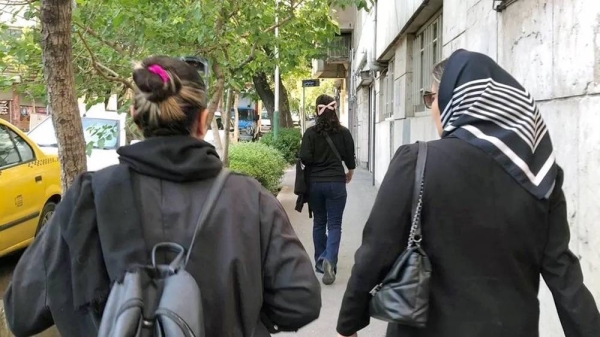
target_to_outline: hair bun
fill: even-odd
[[[149,67],[158,65],[144,65],[139,67],[133,71],[133,79],[138,89],[146,95],[146,99],[156,103],[161,102],[177,94],[181,90],[182,84],[178,77],[167,69],[164,69],[164,75],[158,74],[150,70]]]

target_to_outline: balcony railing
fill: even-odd
[[[335,37],[329,46],[327,50],[327,62],[332,63],[349,62],[350,58],[351,35],[340,35]]]

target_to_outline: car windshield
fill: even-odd
[[[105,140],[102,149],[116,149],[118,146],[119,121],[115,120],[95,118],[82,117],[82,121],[84,132],[84,136],[86,144],[93,142],[94,148],[99,148],[99,143],[102,143],[101,139]],[[46,119],[27,134],[38,146],[45,147],[57,147],[57,141],[51,117]]]
[[[266,112],[262,112],[261,116],[261,120],[262,119],[264,120],[269,119],[268,113]]]

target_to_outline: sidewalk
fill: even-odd
[[[319,337],[337,337],[336,328],[337,320],[342,300],[354,261],[354,254],[360,245],[362,237],[362,232],[376,196],[376,189],[371,185],[372,178],[368,172],[361,170],[356,170],[353,180],[348,186],[348,199],[344,215],[342,227],[342,239],[339,256],[338,271],[335,284],[328,286],[322,285],[322,295],[323,305],[319,319],[301,330],[296,334],[291,333],[277,334],[282,336]],[[309,217],[306,205],[302,214],[294,210],[296,199],[293,190],[295,175],[295,170],[286,171],[283,181],[283,188],[278,198],[287,212],[297,234],[311,257],[313,256],[312,230],[312,221]],[[369,327],[359,332],[359,337],[385,337],[386,324],[373,319]],[[319,281],[322,276],[318,275]]]

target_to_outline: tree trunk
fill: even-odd
[[[213,93],[207,107],[208,111],[207,125],[212,125],[214,114],[218,108],[220,102],[223,94],[225,81],[225,76],[216,60],[213,59],[211,60],[213,73],[215,74],[216,79],[216,84],[213,89]]]
[[[280,81],[280,120],[280,126],[284,128],[293,128],[293,122],[290,109],[289,99],[289,95],[287,89],[283,83],[283,81]]]
[[[74,73],[72,59],[72,40],[71,36],[72,22],[72,0],[41,0],[42,47],[42,57],[48,100],[52,113],[52,118],[58,143],[58,153],[61,169],[61,180],[64,193],[77,175],[86,170],[86,163],[85,142],[74,84]]]
[[[229,158],[230,132],[231,123],[230,112],[232,108],[235,92],[228,88],[225,108],[222,114],[222,118],[224,118],[224,135],[225,135],[224,139],[223,152],[223,162],[225,167],[229,167]]]
[[[274,92],[270,85],[266,72],[257,72],[253,77],[253,82],[256,90],[266,109],[273,126],[273,117],[275,101],[275,97]],[[281,80],[280,83],[280,102],[279,127],[288,128],[293,126],[289,104],[288,92]]]
[[[217,79],[212,96],[208,104],[207,110],[208,110],[207,124],[212,128],[213,136],[215,143],[215,147],[220,156],[222,154],[223,148],[221,139],[216,121],[214,119],[214,114],[218,108],[220,102],[223,94],[224,89],[225,79],[224,75],[219,65],[213,58],[211,61],[212,65],[212,69]]]

